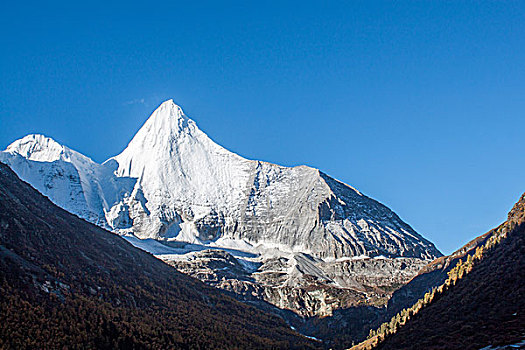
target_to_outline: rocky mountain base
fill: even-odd
[[[371,306],[383,306],[395,290],[409,281],[427,263],[423,260],[411,258],[388,259],[384,258],[360,258],[328,262],[314,258],[306,254],[296,254],[290,257],[265,258],[260,261],[241,262],[229,253],[221,250],[206,250],[164,260],[180,271],[197,278],[212,286],[231,292],[244,301],[264,301],[278,308],[292,311],[298,315],[305,317],[319,316],[324,317],[333,315],[334,310],[364,305]]]

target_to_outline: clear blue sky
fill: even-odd
[[[100,162],[121,151],[152,110],[163,101],[172,97],[199,126],[221,145],[246,157],[287,165],[311,165],[383,202],[447,254],[501,222],[525,188],[525,2],[521,1],[357,1],[346,4],[331,2],[238,2],[218,1],[214,3],[175,2],[138,4],[131,2],[74,2],[26,3],[4,1],[0,7],[0,148],[18,138],[33,132],[46,134]]]

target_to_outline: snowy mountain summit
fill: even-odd
[[[101,164],[42,135],[30,135],[14,142],[0,153],[0,161],[6,163],[22,178],[63,208],[98,225],[120,234],[143,239],[151,238],[165,242],[188,242],[195,246],[228,248],[253,253],[303,253],[324,260],[369,256],[404,257],[430,259],[440,255],[439,251],[388,208],[351,187],[334,179],[314,168],[303,166],[289,168],[259,161],[247,160],[213,142],[171,99],[157,107],[123,152]]]

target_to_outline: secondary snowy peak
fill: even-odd
[[[6,162],[25,180],[29,182],[60,206],[88,220],[122,234],[132,234],[140,238],[168,239],[208,246],[238,248],[255,252],[267,252],[278,251],[292,254],[299,252],[322,258],[339,258],[353,256],[402,256],[424,258],[432,258],[440,255],[439,251],[388,208],[351,187],[335,180],[316,169],[305,166],[288,168],[264,162],[247,160],[213,142],[172,100],[167,100],[156,109],[121,153],[100,165],[74,151],[40,135],[31,135],[15,142],[0,154],[0,160]]]
[[[105,228],[111,229],[106,213],[132,191],[134,183],[134,179],[116,178],[113,173],[114,169],[110,166],[98,164],[89,158],[59,143],[51,138],[37,134],[31,134],[10,144],[6,150],[0,153],[0,161],[5,163],[13,169],[21,179],[29,183],[39,191],[50,198],[54,203],[83,218]]]
[[[106,227],[99,219],[102,209],[100,205],[100,197],[96,183],[96,176],[92,175],[100,166],[87,157],[62,145],[50,138],[39,134],[32,134],[13,142],[4,152],[0,152],[0,161],[5,163],[15,170],[20,178],[28,182],[58,205],[82,217]]]
[[[69,160],[71,156],[72,152],[68,147],[61,145],[51,138],[38,134],[30,134],[21,139],[15,141],[7,147],[5,151],[13,154],[17,154],[29,160],[47,162],[55,161],[60,159],[65,160]]]

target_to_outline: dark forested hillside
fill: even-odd
[[[460,260],[466,260],[468,256],[474,254],[477,248],[486,244],[488,240],[496,230],[492,230],[474,239],[450,255],[441,257],[436,259],[423,268],[411,281],[393,293],[392,297],[388,302],[387,310],[380,320],[379,324],[374,324],[377,326],[399,313],[402,309],[412,305],[422,298],[426,292],[444,283],[448,277],[448,273],[455,267]]]
[[[497,228],[478,238],[455,254],[462,254],[463,258],[455,259],[457,263],[449,268],[445,281],[438,287],[431,290],[410,309],[404,310],[371,334],[372,338],[355,349],[478,349],[491,345],[498,345],[522,342],[525,338],[525,194],[509,213],[509,219]]]
[[[27,184],[23,182],[6,166],[0,163],[0,348],[184,348],[202,349],[219,348],[313,348],[318,344],[295,333],[280,319],[238,302],[196,280],[184,275],[150,255],[134,247],[119,237],[60,209]]]

